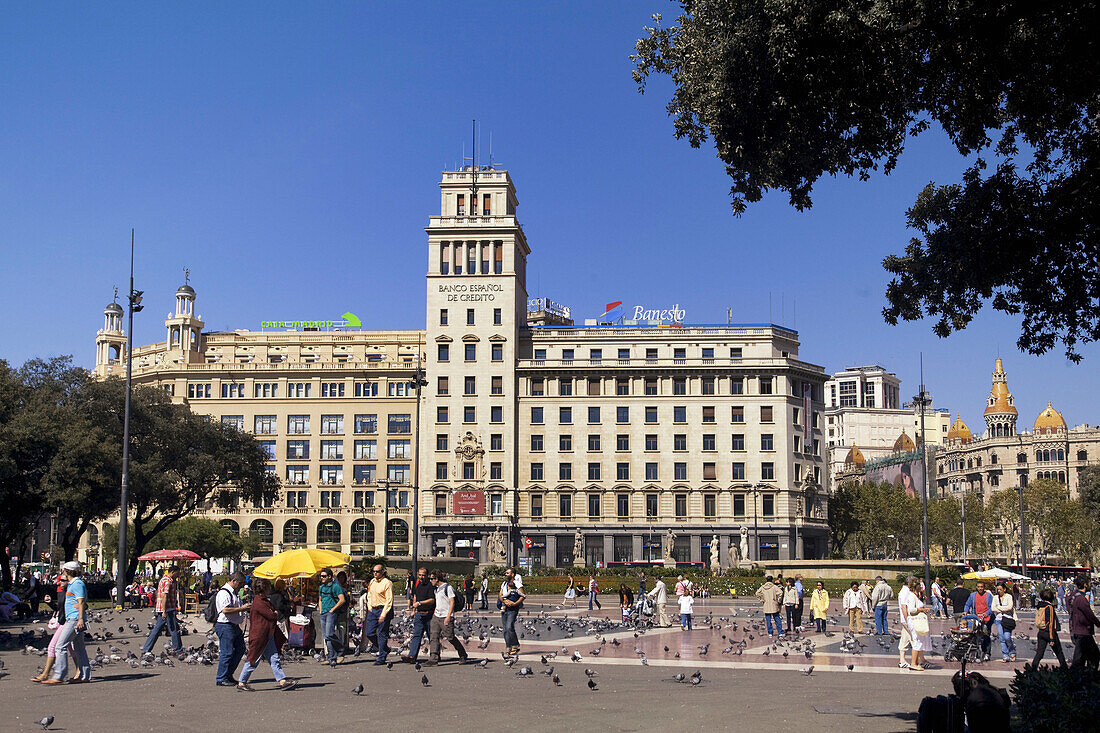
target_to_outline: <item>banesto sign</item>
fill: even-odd
[[[669,309],[648,309],[644,306],[638,305],[634,307],[633,315],[631,316],[632,320],[645,321],[667,321],[675,323],[679,323],[683,321],[686,316],[686,312],[677,304]]]

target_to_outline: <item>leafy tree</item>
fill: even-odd
[[[179,520],[169,525],[161,532],[150,540],[146,548],[146,552],[162,549],[185,549],[190,550],[206,558],[240,558],[242,551],[241,537],[214,520],[195,516],[191,516]]]
[[[1100,466],[1087,466],[1079,469],[1078,478],[1078,493],[1084,513],[1095,523],[1100,524]]]
[[[862,558],[905,556],[919,553],[921,528],[921,512],[919,499],[908,496],[902,488],[889,484],[846,482],[830,498],[830,529],[834,554],[847,557],[857,556]],[[839,515],[833,512],[838,495],[842,511]],[[833,528],[834,516],[841,522],[838,528]]]
[[[856,508],[859,486],[857,482],[848,481],[835,488],[828,501],[828,524],[831,550],[834,554],[842,556],[846,545],[850,537],[858,528],[858,514]]]
[[[1075,344],[1100,339],[1100,245],[1097,222],[1100,201],[1098,103],[1100,48],[1095,0],[1067,3],[884,0],[844,1],[680,0],[682,13],[671,26],[662,26],[660,15],[636,44],[634,78],[642,92],[651,76],[669,76],[675,88],[667,108],[677,137],[697,148],[710,138],[732,182],[733,209],[739,214],[773,188],[785,191],[798,211],[812,206],[812,187],[821,176],[891,173],[908,139],[937,124],[969,165],[959,181],[925,186],[906,216],[916,234],[902,254],[886,257],[884,267],[895,276],[887,288],[887,322],[936,317],[935,333],[943,336],[965,327],[986,303],[1007,314],[1023,314],[1018,348],[1042,354],[1062,342],[1070,359],[1079,360]]]

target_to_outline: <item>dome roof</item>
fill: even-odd
[[[1037,417],[1034,424],[1034,432],[1038,433],[1043,432],[1058,432],[1067,430],[1067,425],[1061,413],[1053,408],[1049,400],[1048,405]]]
[[[123,308],[116,302],[112,302],[107,305],[104,310],[105,314],[116,314],[120,315],[124,313]]]
[[[946,438],[948,440],[961,440],[968,443],[973,437],[971,432],[967,425],[961,420],[961,416],[957,414],[956,419],[949,428]]]
[[[184,284],[179,287],[176,293],[177,296],[183,294],[189,295],[193,297],[196,294],[193,288],[187,284]]]
[[[903,432],[894,443],[893,450],[896,453],[906,453],[916,451],[916,447],[914,441],[907,434],[903,427]]]
[[[849,451],[845,459],[845,464],[850,464],[862,467],[865,463],[865,459],[862,453],[854,444]]]
[[[986,415],[998,413],[1005,413],[1016,415],[1017,411],[1013,404],[1012,396],[1008,389],[1006,377],[1003,367],[1002,358],[996,358],[992,387],[985,411]]]

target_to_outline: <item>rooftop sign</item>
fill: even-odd
[[[267,320],[261,321],[260,328],[286,328],[290,329],[321,328],[361,328],[362,324],[358,316],[350,312],[346,312],[337,320]]]

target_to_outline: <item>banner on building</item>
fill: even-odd
[[[918,452],[896,454],[868,463],[865,468],[864,481],[881,483],[887,482],[904,489],[909,496],[919,497],[924,487],[924,465],[922,453]]]

